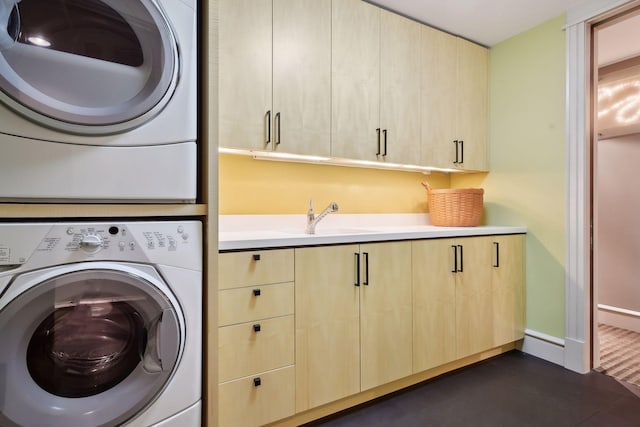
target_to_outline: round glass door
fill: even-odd
[[[43,125],[67,132],[81,134],[104,134],[120,132],[143,123],[163,108],[175,89],[178,74],[178,54],[176,41],[160,6],[153,0],[0,0],[0,100],[19,113]]]
[[[175,303],[157,285],[161,282],[143,272],[89,268],[49,277],[27,290],[0,310],[0,340],[3,344],[3,351],[0,355],[0,425],[38,425],[46,418],[48,426],[57,427],[75,425],[115,426],[125,422],[149,404],[165,386],[177,365],[184,337]]]

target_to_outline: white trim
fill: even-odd
[[[523,352],[562,366],[564,365],[564,340],[539,332],[527,329],[525,331],[525,336],[522,347]]]
[[[598,323],[614,326],[616,327],[633,331],[640,333],[640,312],[602,304],[598,304]]]
[[[547,342],[553,344],[557,346],[564,347],[565,345],[565,341],[564,339],[553,336],[537,331],[529,329],[525,329],[525,337],[530,337]]]
[[[577,5],[568,9],[566,27],[568,27],[589,21],[594,18],[604,14],[616,8],[633,1],[629,0],[586,0]]]
[[[567,106],[567,215],[566,219],[567,233],[567,259],[565,285],[566,299],[566,342],[570,342],[571,351],[567,351],[564,366],[568,369],[582,373],[590,371],[589,358],[583,358],[582,353],[590,353],[589,331],[590,295],[588,228],[590,223],[588,204],[589,197],[588,190],[589,176],[588,163],[589,147],[587,130],[589,125],[587,95],[589,93],[587,76],[588,70],[588,29],[586,23],[582,22],[566,28]]]

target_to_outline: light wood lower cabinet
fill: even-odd
[[[485,236],[456,239],[453,243],[451,252],[453,256],[453,267],[457,264],[456,279],[456,358],[460,358],[481,352],[492,347],[493,341],[493,324],[490,238]],[[452,252],[455,248],[457,253]]]
[[[256,376],[250,376],[219,384],[219,427],[243,427],[260,426],[293,415],[295,408],[295,370],[292,366],[262,373]]]
[[[361,387],[363,391],[412,374],[412,333],[411,276],[411,242],[396,242],[394,243],[376,243],[360,245],[361,267],[360,305]]]
[[[412,248],[413,271],[414,337],[414,372],[419,372],[523,338],[524,324],[524,235],[510,235],[415,241]]]
[[[219,327],[219,422],[221,427],[263,425],[439,366],[513,342],[524,337],[524,235],[501,235],[309,247],[260,251],[248,251],[220,254]]]
[[[294,249],[276,249],[223,253],[219,255],[218,342],[219,409],[218,422],[221,427],[236,426],[249,427],[262,425],[295,414],[295,395],[294,340],[295,336],[294,277]]]
[[[413,303],[413,372],[420,372],[449,362],[456,359],[456,321],[455,314],[456,300],[455,275],[452,271],[452,263],[450,259],[452,241],[447,239],[412,241]]]
[[[296,249],[295,258],[295,272],[296,286],[295,305],[298,315],[296,319],[296,410],[299,412],[360,392],[360,372],[359,367],[360,349],[359,304],[360,297],[359,288],[355,286],[356,280],[355,253],[359,252],[358,244],[341,246],[302,248]]]
[[[394,242],[307,248],[296,249],[295,259],[296,271],[296,410],[303,411],[409,375],[412,367],[411,340],[411,242]]]
[[[491,236],[491,241],[493,256],[492,278],[493,296],[493,345],[498,346],[524,338],[525,318],[525,264],[524,260],[525,246],[525,235],[509,235],[507,236]]]
[[[294,364],[294,315],[261,320],[223,327],[219,329],[219,348],[218,352],[219,364],[219,381],[227,381],[237,378],[255,374],[272,369]]]

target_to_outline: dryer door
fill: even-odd
[[[143,410],[165,387],[176,367],[183,349],[185,329],[182,313],[175,299],[153,268],[129,264],[84,263],[34,272],[18,276],[9,288],[21,287],[22,293],[0,306],[0,340],[2,347],[0,354],[0,426],[15,426],[45,425],[54,427],[83,426],[115,426],[127,421]]]
[[[160,6],[155,0],[0,0],[0,100],[17,112],[42,125],[70,133],[96,135],[117,133],[142,124],[162,109],[174,91],[179,73],[178,49],[174,35]]]

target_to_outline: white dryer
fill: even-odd
[[[52,199],[79,202],[194,202],[196,197],[197,155],[197,0],[0,0],[0,154],[0,201],[47,201]]]
[[[88,426],[132,426],[192,427],[201,426],[202,338],[202,246],[201,223],[193,221],[172,222],[44,223],[0,223],[0,396],[0,425],[4,427],[45,425],[51,427]]]

